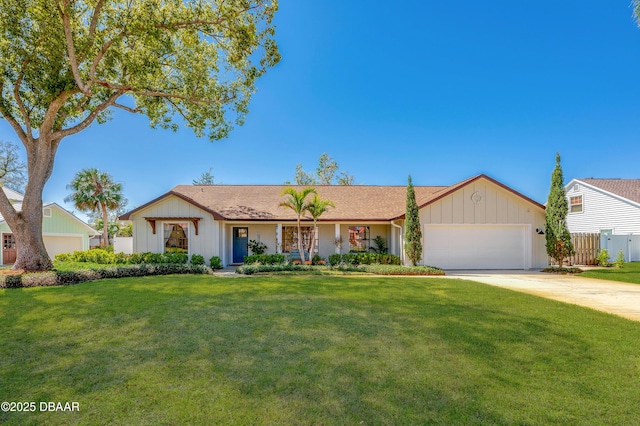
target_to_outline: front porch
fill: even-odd
[[[318,254],[323,260],[333,253],[342,254],[353,252],[367,252],[377,250],[376,237],[381,237],[385,242],[388,253],[400,256],[401,249],[400,238],[400,229],[389,222],[366,223],[352,222],[331,223],[321,222],[316,226],[314,250],[311,256]],[[221,238],[222,245],[221,250],[223,266],[243,264],[244,256],[252,254],[249,248],[249,241],[253,240],[266,244],[265,254],[282,253],[287,254],[298,249],[296,222],[263,223],[239,222],[226,222],[222,223]],[[303,244],[305,252],[309,252],[313,224],[309,222],[302,222],[302,230]]]

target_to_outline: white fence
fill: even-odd
[[[114,244],[114,252],[119,253],[121,252],[127,254],[133,254],[133,237],[115,237],[113,242]]]
[[[610,256],[609,261],[613,261],[620,250],[624,253],[624,257],[627,262],[640,261],[640,235],[635,235],[631,234],[627,235],[610,235],[602,234],[600,241],[600,245],[601,249],[607,249]]]

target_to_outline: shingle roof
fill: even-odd
[[[608,179],[586,178],[584,179],[577,179],[577,180],[617,195],[628,199],[637,203],[640,203],[640,179]]]
[[[291,185],[178,185],[167,193],[121,216],[121,220],[129,220],[131,215],[151,205],[168,196],[176,196],[212,214],[216,219],[231,220],[296,220],[296,215],[289,209],[278,205],[287,199],[280,195],[283,189]],[[406,198],[406,186],[377,186],[355,185],[351,186],[329,185],[317,185],[316,190],[321,198],[332,200],[335,206],[322,215],[320,221],[387,221],[402,218],[405,212]],[[543,206],[483,174],[449,186],[414,186],[418,206],[423,207],[480,178],[485,178],[542,208]],[[293,186],[297,191],[304,186]]]

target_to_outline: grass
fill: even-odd
[[[166,276],[99,281],[67,287],[0,290],[0,401],[75,401],[80,403],[80,413],[0,413],[0,424],[450,424],[637,424],[640,414],[640,323],[586,309],[466,281],[440,278],[305,276],[254,277]]]
[[[588,270],[579,275],[585,277],[617,281],[636,284],[640,284],[640,262],[631,262],[629,263],[625,263],[622,268],[613,267]]]

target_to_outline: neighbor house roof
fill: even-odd
[[[598,188],[611,193],[640,204],[640,179],[609,179],[587,178],[582,179],[575,179],[584,183]]]
[[[287,199],[281,195],[282,190],[292,185],[178,185],[169,192],[121,216],[120,220],[129,220],[131,216],[168,197],[175,196],[211,214],[218,220],[288,221],[297,219],[292,210],[278,205]],[[316,190],[321,198],[332,200],[335,206],[322,215],[320,221],[386,221],[404,218],[406,202],[406,186],[378,186],[356,185],[351,186],[329,185],[317,185]],[[543,209],[544,206],[485,175],[479,175],[450,186],[414,186],[417,204],[421,208],[481,178],[486,179]],[[304,186],[291,186],[298,191]]]

